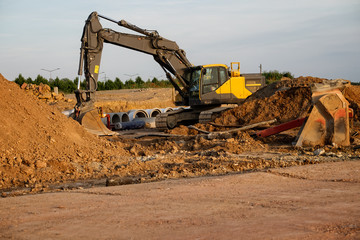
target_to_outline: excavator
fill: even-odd
[[[105,43],[111,44],[141,52],[152,56],[164,71],[167,77],[177,92],[176,105],[190,107],[157,115],[155,124],[158,129],[172,129],[181,123],[206,122],[211,121],[216,115],[229,108],[223,105],[239,104],[250,95],[265,85],[265,79],[260,73],[240,74],[240,62],[232,62],[229,67],[224,64],[215,64],[194,66],[187,58],[184,50],[180,49],[176,42],[163,37],[155,30],[149,30],[143,29],[124,20],[117,21],[92,11],[86,21],[81,40],[80,57],[78,73],[79,77],[78,88],[75,92],[77,102],[73,112],[72,117],[88,128],[101,135],[107,135],[111,133],[101,122],[99,116],[93,106],[99,73],[102,51]],[[138,33],[132,34],[118,32],[108,28],[103,28],[99,20],[101,18]],[[86,90],[80,89],[80,82],[84,70]]]

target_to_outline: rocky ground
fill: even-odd
[[[2,118],[0,118],[0,190],[3,200],[1,206],[10,206],[19,200],[10,197],[45,192],[61,192],[66,199],[68,190],[90,192],[94,186],[109,186],[159,182],[166,185],[162,180],[215,176],[212,181],[221,181],[223,189],[230,189],[241,182],[248,182],[255,176],[255,185],[239,185],[243,192],[254,186],[258,188],[248,200],[254,204],[263,204],[269,215],[279,213],[271,211],[279,209],[283,202],[272,198],[283,193],[281,181],[274,181],[274,192],[266,202],[256,201],[265,190],[260,190],[260,184],[272,180],[259,173],[267,172],[266,176],[279,177],[297,180],[290,184],[294,189],[298,187],[304,190],[303,196],[298,198],[305,200],[309,190],[302,188],[302,178],[321,182],[321,188],[325,189],[337,181],[344,182],[349,192],[348,207],[359,207],[358,194],[359,180],[350,178],[347,174],[360,171],[358,163],[360,154],[359,119],[360,87],[349,85],[343,92],[355,113],[352,131],[352,145],[347,147],[328,146],[320,147],[296,148],[291,146],[299,129],[295,129],[263,139],[254,137],[257,129],[233,132],[214,136],[183,126],[167,131],[167,137],[146,137],[135,139],[131,131],[123,132],[118,136],[103,138],[90,134],[78,123],[65,117],[61,112],[74,106],[73,96],[43,93],[46,87],[39,88],[26,86],[22,89],[14,83],[7,81],[0,73],[0,111]],[[275,119],[279,122],[283,122],[308,115],[311,104],[311,94],[308,86],[314,82],[322,82],[321,78],[301,77],[294,80],[285,80],[268,86],[246,100],[241,106],[228,111],[217,118],[215,124],[196,124],[196,128],[212,132],[231,130],[235,126],[251,124],[261,121]],[[136,108],[171,107],[173,94],[171,89],[157,89],[139,90],[99,91],[97,106],[102,106],[105,112],[125,111]],[[347,220],[325,222],[319,218],[311,231],[318,231],[324,239],[330,231],[330,237],[355,237],[359,230],[356,214]],[[22,237],[13,233],[22,230],[25,234],[31,230],[10,227],[11,223],[22,222],[7,215],[2,210],[2,219],[8,219],[0,228],[6,230],[1,237]],[[220,219],[226,217],[220,213],[218,220],[214,221],[204,216],[195,221],[205,229],[196,233],[203,235],[212,223],[218,226]],[[247,219],[255,225],[261,222],[258,218],[263,212],[259,211],[255,216],[250,211],[245,219],[238,215],[229,215],[242,222]],[[318,179],[323,172],[328,172],[326,165],[330,169],[344,167],[343,175],[332,175],[328,178]],[[218,211],[228,212],[233,204],[255,208],[259,205],[248,205],[242,202],[227,204],[227,196]],[[307,171],[322,168],[314,175],[304,176],[302,170],[294,174],[286,168],[300,166]],[[332,195],[322,190],[314,201],[319,205]],[[240,180],[228,181],[223,177],[237,173],[248,173],[240,176]],[[339,198],[333,198],[331,207],[342,209]],[[192,210],[203,201],[189,202]],[[300,228],[310,229],[310,225],[299,225],[294,219],[294,224]],[[297,210],[293,199],[284,201]],[[101,195],[107,195],[109,190],[95,190]],[[171,224],[165,224],[164,229],[178,229]],[[240,230],[229,231],[229,238],[236,235]],[[288,235],[298,238],[317,236],[311,235]],[[180,218],[179,227],[184,220],[187,226],[193,222]],[[216,208],[218,201],[209,204],[209,209]],[[41,199],[43,195],[34,195],[34,201]],[[341,191],[341,185],[334,187],[335,192]],[[195,188],[190,187],[187,191],[191,195]],[[179,181],[178,184],[186,186],[188,182]],[[174,196],[181,197],[181,193],[174,191]],[[129,207],[134,198],[127,198]],[[163,224],[165,219],[161,218],[157,224]],[[131,186],[146,186],[158,186],[141,184]],[[218,196],[222,196],[223,191],[219,189]],[[300,209],[304,209],[310,205],[304,204]],[[37,229],[41,226],[28,225]],[[155,231],[151,238],[160,233]],[[140,205],[137,211],[144,211]],[[65,238],[72,236],[58,234]],[[279,235],[285,239],[287,235]],[[172,201],[170,196],[166,201]],[[232,226],[228,221],[227,227]],[[146,235],[138,235],[142,238]],[[289,221],[290,217],[283,222]]]
[[[46,95],[52,96],[44,86],[37,87],[22,86],[23,89],[1,76],[0,92],[2,99],[0,109],[2,116],[9,116],[0,119],[2,130],[0,134],[1,149],[0,187],[5,195],[15,189],[26,192],[48,191],[53,185],[89,179],[108,179],[109,184],[115,184],[124,180],[136,182],[150,182],[164,179],[226,174],[230,173],[331,161],[353,160],[359,156],[359,135],[352,137],[353,143],[350,147],[339,148],[327,145],[321,152],[316,152],[317,148],[294,148],[291,144],[294,140],[298,129],[264,139],[254,138],[254,130],[246,131],[238,131],[213,137],[183,126],[168,131],[169,137],[164,138],[148,137],[137,139],[129,138],[129,132],[124,132],[119,136],[105,139],[88,133],[76,122],[67,118],[60,112],[67,105],[72,105],[71,96],[49,99],[41,96]],[[214,121],[219,124],[228,125],[248,124],[262,120],[276,119],[280,122],[306,115],[310,107],[311,96],[308,83],[323,81],[321,79],[308,77],[295,80],[286,80],[271,85],[255,94],[242,105],[226,112]],[[144,90],[104,91],[98,94],[98,104],[106,110],[115,109],[127,110],[136,105],[143,108],[152,107],[159,102],[171,102],[172,89],[150,89]],[[345,92],[354,109],[359,106],[359,87],[349,86]],[[233,128],[196,124],[198,128],[213,132],[228,130]],[[355,120],[354,131],[358,131],[358,124]]]

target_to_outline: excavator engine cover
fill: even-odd
[[[339,89],[333,89],[327,90],[322,89],[319,91],[313,90],[312,101],[313,99],[313,108],[305,124],[299,134],[296,146],[315,146],[317,145],[322,146],[328,144],[335,144],[339,146],[346,146],[350,145],[349,113],[349,104]]]

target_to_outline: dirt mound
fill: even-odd
[[[306,87],[297,87],[275,92],[272,96],[258,99],[247,100],[246,102],[239,106],[224,113],[218,118],[215,121],[215,123],[225,125],[239,125],[255,123],[275,119],[279,122],[286,122],[300,117],[307,113],[311,106],[311,96],[312,94],[310,88]]]
[[[343,94],[348,101],[350,105],[350,109],[351,107],[354,111],[354,120],[356,121],[360,121],[360,87],[359,85],[355,86],[356,85],[352,85],[346,88],[345,89]]]
[[[194,135],[198,134],[198,131],[197,131],[193,129],[188,128],[187,126],[181,125],[180,126],[173,129],[167,130],[166,132],[170,134],[181,135]]]
[[[55,108],[41,101],[34,96],[26,94],[14,83],[7,80],[0,74],[0,93],[2,101],[0,101],[0,147],[0,189],[9,187],[39,184],[45,182],[81,178],[86,178],[88,174],[94,171],[104,174],[101,167],[97,168],[92,166],[98,166],[100,162],[109,158],[115,151],[119,154],[126,154],[119,143],[114,144],[99,138],[85,131],[83,127],[76,122],[68,118]]]
[[[322,83],[325,79],[325,81],[328,79],[307,76],[307,77],[300,76],[299,78],[291,79],[287,79],[272,83],[260,89],[256,92],[248,97],[245,101],[250,101],[255,99],[259,99],[266,98],[270,97],[279,91],[285,91],[291,88],[296,88],[303,87],[308,88],[313,83]]]
[[[246,99],[246,101],[241,105],[222,114],[219,118],[215,119],[215,123],[225,125],[238,125],[249,124],[273,119],[277,119],[281,123],[296,119],[307,115],[312,105],[311,99],[312,93],[310,87],[312,83],[320,83],[328,80],[327,79],[311,77],[300,77],[295,79],[289,80],[289,79],[273,83],[261,89]],[[355,110],[355,118],[359,120],[360,114],[360,110],[359,106],[360,102],[360,92],[358,86],[351,86],[351,85],[344,90],[344,95],[350,103],[350,107]]]

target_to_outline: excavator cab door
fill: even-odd
[[[220,104],[227,100],[228,97],[226,93],[221,92],[221,87],[228,79],[227,67],[220,65],[212,65],[214,66],[209,66],[203,69],[202,72],[201,77],[200,100],[206,104]]]
[[[202,69],[200,68],[194,68],[190,73],[190,79],[189,98],[189,104],[192,106],[201,104],[200,99],[200,80]]]

